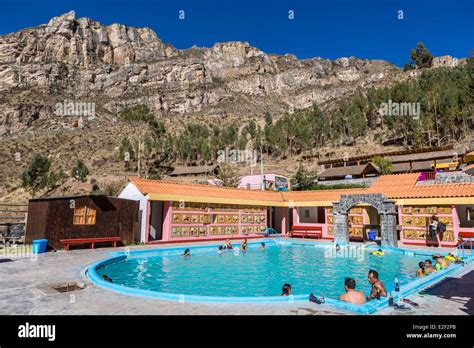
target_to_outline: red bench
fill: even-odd
[[[289,233],[291,237],[304,237],[302,238],[310,237],[314,237],[319,239],[322,238],[322,228],[321,226],[301,225],[293,225]]]
[[[60,240],[60,243],[64,245],[65,250],[68,251],[70,245],[81,244],[91,244],[91,248],[94,249],[96,243],[112,243],[114,248],[116,247],[117,243],[117,242],[121,241],[121,237],[103,237],[99,238],[88,238],[68,239],[64,239]]]

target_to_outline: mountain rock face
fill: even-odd
[[[21,132],[33,126],[47,123],[55,118],[54,105],[65,100],[97,103],[97,115],[99,120],[106,115],[114,115],[126,106],[137,103],[147,104],[158,117],[186,115],[199,116],[260,116],[266,111],[276,114],[308,107],[315,103],[325,103],[358,89],[386,85],[400,74],[399,69],[385,61],[373,61],[354,58],[341,58],[334,61],[319,58],[299,60],[293,55],[269,55],[244,42],[229,42],[216,44],[210,48],[194,48],[179,50],[161,41],[153,31],[147,28],[134,28],[116,24],[106,26],[87,18],[76,19],[73,11],[49,20],[48,24],[0,36],[0,136]]]

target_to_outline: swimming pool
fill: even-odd
[[[385,249],[385,256],[370,255],[374,248],[360,245],[353,245],[336,252],[332,244],[308,242],[295,242],[267,240],[265,250],[260,250],[260,242],[250,243],[246,254],[233,249],[218,255],[216,245],[191,247],[191,257],[181,257],[184,247],[178,247],[132,252],[128,255],[117,253],[112,257],[89,267],[88,276],[92,281],[101,286],[134,295],[162,298],[180,301],[217,302],[266,302],[307,300],[310,293],[325,297],[328,304],[360,313],[371,313],[387,305],[387,299],[373,301],[361,306],[351,305],[337,300],[340,294],[344,292],[344,278],[350,277],[356,280],[358,290],[368,294],[371,287],[367,279],[367,273],[369,269],[377,270],[388,291],[393,293],[395,300],[440,277],[455,268],[456,266],[425,278],[416,278],[415,273],[419,261],[429,258],[427,254],[416,254],[399,249]],[[283,283],[291,283],[294,296],[288,297],[280,296]],[[397,293],[393,292],[395,276],[399,279],[401,291]],[[102,280],[103,275],[110,277],[113,283]]]

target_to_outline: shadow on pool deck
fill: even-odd
[[[474,315],[474,301],[473,297],[474,281],[474,271],[471,271],[458,278],[448,277],[442,280],[434,286],[421,292],[421,294],[436,296],[462,305],[466,308],[459,307],[460,310],[470,315]]]

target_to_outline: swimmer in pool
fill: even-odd
[[[354,279],[350,278],[346,278],[344,284],[346,293],[340,295],[339,300],[355,304],[362,304],[366,302],[365,294],[361,291],[359,291],[355,290],[356,286],[356,283]]]
[[[444,269],[449,266],[449,262],[444,258],[439,255],[440,254],[437,254],[433,255],[433,258],[436,262],[434,266],[435,269],[439,271],[440,270]]]
[[[227,239],[223,246],[224,249],[233,249],[233,247],[230,241],[230,240]]]
[[[113,280],[109,277],[107,275],[103,275],[102,278],[107,281],[113,283]]]
[[[371,255],[379,256],[383,256],[384,254],[383,250],[382,249],[378,249],[378,250],[371,253]]]
[[[431,260],[427,259],[426,261],[425,259],[425,274],[430,274],[428,273],[436,272],[437,270],[437,269],[433,267]]]
[[[426,275],[426,267],[424,262],[419,262],[419,268],[416,272],[416,276],[418,277],[422,277]]]
[[[248,245],[247,240],[248,239],[244,239],[243,243],[241,244],[241,248],[242,252],[246,252],[247,250]]]
[[[260,245],[260,250],[263,250],[261,251],[265,250],[265,243],[262,242]]]
[[[186,249],[185,250],[182,256],[187,257],[191,256],[190,255],[190,249],[188,248]]]
[[[292,288],[291,284],[287,283],[285,283],[282,288],[282,292],[281,296],[288,296],[292,294]]]
[[[379,276],[377,271],[373,270],[369,270],[368,275],[368,280],[369,282],[372,286],[372,290],[368,297],[367,296],[367,300],[371,300],[375,298],[380,300],[380,297],[387,297],[387,292],[385,287],[382,281],[379,280]]]

